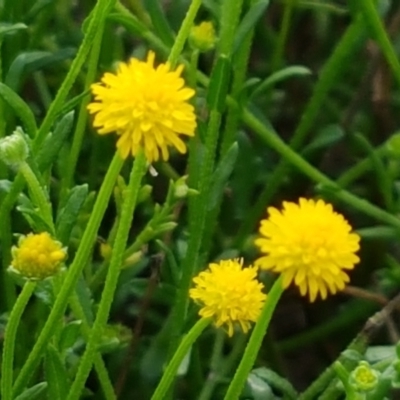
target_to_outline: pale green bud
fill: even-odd
[[[364,361],[360,361],[357,367],[350,375],[349,382],[354,389],[360,392],[368,392],[374,390],[378,384],[380,373],[379,371],[373,369],[368,362]]]
[[[192,48],[199,50],[201,52],[205,52],[211,50],[215,47],[216,37],[215,30],[212,22],[207,21],[203,21],[203,22],[196,26],[192,27],[189,38],[189,42]]]
[[[18,168],[18,166],[26,160],[29,154],[29,148],[25,138],[25,134],[20,127],[16,127],[18,128],[10,135],[5,137],[0,140],[0,160],[4,162],[7,165],[12,168]]]

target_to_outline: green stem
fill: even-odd
[[[317,398],[320,399],[324,398],[326,400],[338,398],[334,393],[343,391],[337,387],[337,381],[335,378],[335,371],[331,365],[299,396],[298,400],[313,400]],[[359,352],[360,354],[364,354],[368,345],[368,341],[365,335],[361,333],[354,339],[346,349],[347,351],[351,350]],[[358,362],[354,360],[350,360],[343,351],[340,357],[336,360],[340,362],[349,370],[353,369]],[[331,389],[326,390],[326,389],[332,383]],[[324,394],[320,396],[322,392]]]
[[[365,36],[365,28],[362,19],[357,19],[346,31],[319,75],[319,79],[313,91],[313,95],[308,103],[299,123],[290,142],[290,147],[295,150],[300,148],[307,138],[313,126],[329,92],[337,83],[346,69],[345,66],[349,65],[356,52],[357,49],[363,41]],[[264,189],[257,201],[248,214],[246,219],[240,228],[235,241],[236,246],[242,243],[248,235],[254,228],[263,212],[265,208],[281,185],[288,173],[289,165],[285,158],[278,165],[269,177]]]
[[[70,389],[67,399],[74,400],[79,398],[87,378],[92,366],[98,344],[102,337],[103,331],[107,323],[108,317],[118,280],[124,258],[123,258],[135,207],[138,195],[141,185],[141,181],[146,171],[146,158],[142,150],[136,158],[131,173],[129,184],[127,188],[121,213],[121,217],[117,231],[107,276],[101,299],[98,310],[84,354],[82,357],[75,379]]]
[[[291,24],[290,25],[293,9],[293,7],[296,0],[289,0],[285,2],[283,15],[282,22],[279,32],[278,40],[274,52],[272,59],[271,67],[271,71],[274,72],[281,66],[285,46],[290,28]]]
[[[337,184],[306,161],[298,154],[287,145],[273,132],[269,130],[266,126],[247,110],[243,111],[243,121],[252,129],[273,149],[283,156],[283,158],[312,180],[320,184],[337,198],[370,216],[395,227],[400,229],[400,219],[363,199],[360,198],[340,188]]]
[[[25,179],[31,193],[33,202],[36,207],[38,207],[41,217],[45,222],[52,235],[55,234],[54,230],[54,226],[52,214],[51,204],[46,193],[43,188],[36,176],[30,167],[25,161],[19,165],[19,170]]]
[[[192,0],[186,15],[182,23],[172,48],[169,55],[168,60],[171,66],[171,68],[175,68],[176,65],[184,47],[186,41],[190,33],[194,20],[201,5],[202,1],[200,0]]]
[[[171,356],[175,352],[186,316],[189,300],[188,293],[195,270],[200,267],[198,263],[201,244],[205,223],[207,201],[212,174],[214,166],[216,150],[218,140],[221,115],[218,111],[212,110],[210,115],[205,146],[206,149],[200,175],[199,189],[200,193],[192,204],[194,205],[190,219],[190,231],[191,233],[186,254],[182,264],[182,274],[179,286],[173,311],[173,324],[171,330],[171,338],[169,346],[169,355]]]
[[[246,342],[246,335],[243,334],[238,337],[230,354],[216,370],[210,372],[209,376],[203,387],[199,396],[197,400],[208,400],[211,398],[216,386],[226,377],[237,363],[240,356],[243,354]]]
[[[63,106],[67,96],[79,73],[80,73],[95,39],[100,26],[106,18],[108,13],[114,4],[116,0],[98,0],[92,12],[89,16],[90,20],[87,27],[86,33],[77,54],[72,63],[67,75],[64,80],[41,125],[33,144],[34,150],[38,149],[47,135],[59,112],[59,111]]]
[[[110,165],[101,187],[90,217],[76,254],[63,283],[63,285],[55,301],[48,318],[37,340],[16,381],[13,391],[14,395],[18,395],[28,382],[38,364],[47,344],[50,339],[57,324],[61,318],[68,303],[68,300],[79,277],[90,256],[99,226],[109,201],[115,182],[122,167],[123,161],[117,152]]]
[[[84,134],[86,130],[86,124],[88,116],[87,107],[90,100],[89,95],[82,100],[71,147],[67,163],[68,167],[66,171],[64,179],[62,181],[62,200],[68,189],[72,184],[74,174],[82,144]],[[85,85],[84,89],[85,91],[89,89],[96,76],[98,62],[101,46],[104,28],[104,21],[102,21],[94,39],[88,63],[88,69],[85,80]]]
[[[36,286],[36,282],[32,281],[27,281],[24,285],[22,290],[10,314],[6,327],[3,346],[1,382],[1,398],[4,400],[13,400],[12,392],[12,388],[14,369],[13,363],[14,355],[14,351],[16,340],[16,334],[20,319],[31,296]]]
[[[282,277],[279,277],[275,282],[268,294],[267,299],[251,335],[242,358],[242,359],[224,398],[226,400],[231,400],[238,399],[241,393],[247,378],[253,366],[262,343],[264,337],[269,325],[272,316],[278,302],[284,290],[282,284]]]
[[[202,318],[196,322],[196,323],[184,337],[163,374],[162,378],[150,400],[163,400],[169,389],[176,375],[178,369],[183,359],[187,354],[189,350],[192,345],[197,339],[201,334],[206,327],[210,324],[211,320],[209,319]]]
[[[98,377],[98,380],[102,388],[104,396],[106,400],[115,400],[116,397],[113,386],[110,380],[109,375],[101,355],[97,352],[95,355],[94,360],[95,369]],[[82,321],[81,328],[83,336],[86,342],[88,342],[90,337],[90,327],[87,321],[86,316],[83,310],[78,298],[76,294],[71,297],[70,302],[71,308],[74,314],[77,319]]]
[[[381,50],[393,72],[398,84],[400,85],[400,65],[397,54],[392,45],[389,37],[382,22],[381,18],[378,13],[376,6],[376,1],[370,0],[366,0],[364,1],[356,2],[360,10],[366,21],[370,27],[373,33],[374,39],[376,39],[380,46]]]

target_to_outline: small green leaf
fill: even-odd
[[[62,400],[66,398],[68,394],[69,388],[69,384],[68,380],[67,373],[64,363],[58,351],[53,345],[49,344],[47,350],[44,363],[46,380],[48,384],[47,393],[48,391],[48,399],[53,399]]]
[[[300,76],[311,75],[313,71],[303,66],[298,66],[290,66],[282,69],[272,74],[260,83],[256,89],[251,93],[250,97],[258,97],[261,93],[275,85],[275,84],[290,78]]]
[[[13,24],[4,22],[1,22],[0,25],[0,39],[5,35],[13,34],[20,30],[23,30],[29,28],[23,23],[17,23]]]
[[[64,351],[72,347],[76,342],[80,335],[80,331],[82,322],[77,320],[75,320],[65,325],[60,335],[59,344],[58,344],[61,351]]]
[[[22,99],[22,98],[9,87],[3,83],[0,82],[0,95],[3,99],[14,111],[17,117],[19,117],[23,124],[26,132],[31,138],[35,137],[37,131],[37,127],[34,115],[29,107]]]
[[[36,159],[38,167],[41,172],[46,171],[50,167],[57,157],[64,143],[72,129],[74,118],[74,111],[72,111],[67,114],[63,116],[61,120],[57,123],[55,127],[54,132],[48,135],[38,151]]]
[[[314,140],[302,150],[302,155],[306,157],[315,152],[322,150],[331,146],[343,139],[345,134],[342,128],[338,125],[328,125],[321,130],[316,136]]]
[[[70,192],[65,205],[60,212],[57,218],[56,225],[56,236],[63,244],[68,245],[71,233],[75,225],[80,212],[83,205],[87,197],[88,193],[88,184],[78,186],[74,187]]]
[[[47,382],[41,382],[27,389],[21,394],[17,396],[14,400],[28,400],[43,399],[43,396],[48,385]]]
[[[18,197],[18,201],[17,210],[22,214],[29,224],[32,230],[39,232],[44,231],[51,231],[51,227],[49,227],[42,217],[38,209],[34,205],[30,199],[25,194],[21,193]]]
[[[207,211],[212,210],[216,206],[218,201],[222,195],[228,179],[230,176],[235,166],[236,161],[238,154],[238,145],[236,141],[229,149],[218,165],[213,175],[212,186],[210,190],[211,195],[209,199],[207,206]]]
[[[258,21],[264,13],[270,2],[270,0],[260,0],[254,3],[250,8],[240,23],[235,36],[233,47],[233,53],[237,50],[243,41],[250,30],[254,28]]]

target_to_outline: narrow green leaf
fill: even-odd
[[[144,4],[149,14],[156,33],[164,43],[166,45],[170,47],[174,44],[174,34],[166,18],[165,13],[162,8],[162,3],[158,0],[145,0]]]
[[[217,205],[226,185],[227,181],[231,174],[234,168],[238,154],[238,145],[236,141],[229,149],[218,165],[214,173],[213,177],[212,186],[210,190],[211,195],[208,202],[207,206],[207,210],[211,210]]]
[[[252,97],[256,97],[266,90],[270,88],[276,84],[287,79],[294,77],[300,76],[311,75],[313,71],[303,66],[289,66],[278,71],[272,74],[260,83],[254,91],[249,95]]]
[[[115,22],[119,25],[121,25],[127,28],[127,30],[129,26],[129,30],[131,33],[135,33],[139,36],[143,36],[148,30],[148,28],[130,15],[124,15],[120,13],[110,13],[107,19],[113,22]]]
[[[72,347],[76,342],[80,335],[80,331],[82,322],[80,321],[75,320],[65,325],[60,335],[59,343],[58,345],[61,351],[64,351]]]
[[[342,128],[338,125],[328,125],[321,130],[313,141],[302,150],[302,155],[307,156],[311,153],[322,150],[326,148],[331,146],[339,141],[344,138],[344,132]]]
[[[233,47],[234,54],[243,41],[250,30],[253,29],[256,24],[261,17],[264,13],[270,2],[269,0],[260,0],[254,3],[250,8],[240,23],[235,36]]]
[[[54,346],[50,344],[47,349],[44,363],[46,380],[48,384],[47,390],[48,394],[48,399],[55,400],[63,400],[67,397],[69,389],[69,384],[68,380],[67,373],[64,363],[58,351]]]
[[[0,95],[7,104],[12,108],[15,113],[17,117],[19,117],[27,133],[31,138],[35,137],[37,131],[37,127],[34,115],[29,107],[22,99],[22,98],[9,87],[3,83],[0,82]]]
[[[285,394],[286,398],[289,400],[298,400],[298,394],[291,384],[288,380],[283,378],[273,371],[267,368],[263,367],[261,368],[254,369],[251,373],[266,382],[274,388]]]
[[[29,28],[23,23],[17,23],[13,24],[4,22],[1,22],[0,25],[0,40],[4,35],[13,34],[20,30],[23,30]]]
[[[70,192],[65,205],[60,212],[57,218],[56,225],[56,236],[64,245],[68,245],[70,237],[72,230],[75,225],[80,212],[83,205],[87,197],[88,193],[88,184],[78,186],[74,187]]]
[[[53,53],[41,51],[32,51],[19,54],[12,63],[5,78],[5,84],[17,92],[18,92],[23,82],[23,77],[25,73],[27,75],[44,67],[71,58],[76,53],[76,49],[70,48],[64,48]]]
[[[43,396],[48,385],[47,382],[41,382],[27,389],[22,393],[16,397],[15,398],[14,400],[28,400],[43,399]]]
[[[49,134],[46,138],[43,144],[39,149],[36,159],[37,164],[40,171],[45,171],[50,167],[57,157],[68,136],[72,129],[74,118],[74,111],[72,111],[67,114],[63,116],[61,120],[57,123],[55,127],[54,132]]]
[[[216,110],[222,112],[225,107],[226,97],[228,93],[230,79],[231,69],[231,65],[230,61],[227,57],[222,55],[218,59],[212,71],[208,88],[207,97],[207,102],[210,109]]]

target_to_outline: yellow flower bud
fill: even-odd
[[[46,232],[38,234],[29,234],[20,238],[17,247],[13,245],[12,252],[12,260],[10,270],[19,274],[29,279],[36,280],[41,280],[56,274],[60,270],[61,264],[66,259],[66,252],[61,243],[55,240]]]
[[[199,50],[201,52],[205,52],[213,49],[215,45],[216,40],[216,36],[214,27],[212,23],[213,22],[205,21],[193,27],[192,27],[189,38],[190,45],[195,49]]]

